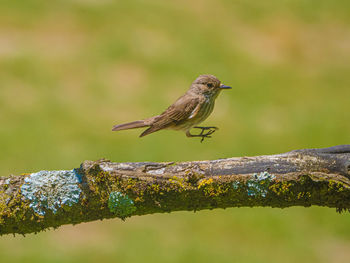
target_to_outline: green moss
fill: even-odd
[[[0,224],[4,223],[4,221],[3,217],[8,213],[9,213],[9,212],[7,204],[7,200],[11,197],[7,195],[4,191],[0,191]]]
[[[89,188],[90,194],[92,198],[89,198],[89,204],[92,205],[100,205],[102,210],[104,207],[108,200],[110,192],[111,192],[115,189],[111,189],[117,184],[115,184],[115,180],[113,181],[111,180],[112,178],[108,172],[97,169],[90,170],[88,175]]]
[[[236,181],[232,183],[232,186],[234,190],[238,190],[241,186],[243,184],[239,181]]]
[[[34,232],[31,229],[31,224],[38,222],[33,215],[33,211],[29,207],[29,203],[22,200],[22,196],[19,190],[16,192],[12,192],[11,196],[4,192],[5,191],[0,191],[0,234],[12,229],[16,229],[15,232],[19,233]]]
[[[92,181],[96,191],[100,191],[101,190],[100,188],[101,186],[104,187],[106,186],[106,182],[107,182],[110,176],[109,172],[101,171],[99,172],[91,178]]]
[[[129,216],[134,212],[136,211],[136,208],[133,201],[126,195],[121,194],[123,193],[117,192],[111,192],[109,196],[108,202],[108,206],[111,212],[115,214],[119,217],[123,219]]]
[[[18,228],[17,232],[21,233],[39,231],[50,226],[58,226],[64,223],[76,223],[86,216],[90,220],[105,218],[118,217],[124,219],[129,216],[183,210],[196,210],[231,207],[250,206],[262,206],[285,207],[296,205],[308,206],[313,205],[324,205],[337,208],[337,211],[345,211],[348,205],[349,189],[346,184],[338,181],[329,181],[325,178],[318,177],[302,176],[300,180],[287,181],[279,180],[265,180],[265,177],[270,178],[268,174],[264,174],[251,178],[238,177],[239,181],[231,177],[217,176],[202,178],[198,176],[174,176],[170,178],[152,178],[152,180],[113,174],[96,169],[85,174],[84,182],[81,186],[83,191],[79,205],[73,209],[69,207],[63,207],[62,211],[53,216],[50,212],[44,218],[33,213],[27,201],[21,199],[21,193],[15,193],[8,194],[15,197],[6,205],[6,198],[2,187],[0,195],[0,216],[5,224]],[[248,188],[248,182],[255,185],[259,191],[252,199],[248,194],[252,187]]]

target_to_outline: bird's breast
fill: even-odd
[[[206,99],[201,103],[199,104],[198,109],[196,108],[190,115],[187,120],[183,121],[175,126],[171,127],[171,129],[180,130],[187,130],[196,125],[202,122],[210,115],[213,110],[214,106],[214,100]]]
[[[198,111],[198,112],[194,118],[196,123],[197,124],[204,121],[212,112],[214,107],[215,102],[216,101],[209,98],[206,98],[206,99],[203,103]]]

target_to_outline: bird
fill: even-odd
[[[117,131],[138,128],[149,127],[141,133],[139,137],[142,137],[163,129],[180,130],[185,132],[187,137],[200,137],[202,143],[205,138],[211,138],[211,136],[218,128],[214,126],[204,127],[195,125],[197,125],[205,120],[212,113],[216,99],[222,90],[230,89],[232,88],[221,83],[221,81],[213,75],[205,74],[207,75],[201,75],[194,80],[186,93],[180,97],[163,112],[159,115],[144,119],[113,126],[112,131]],[[199,134],[193,134],[189,132],[193,128],[202,130]]]

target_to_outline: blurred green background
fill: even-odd
[[[71,169],[79,166],[83,160],[94,160],[104,157],[118,162],[129,161],[183,161],[278,153],[301,148],[327,147],[350,142],[350,117],[349,113],[350,87],[350,2],[345,0],[278,0],[258,1],[201,0],[191,1],[134,0],[126,1],[100,0],[18,0],[0,2],[0,175],[32,172],[47,169]],[[111,220],[64,227],[34,235],[0,237],[0,262],[350,262],[350,214],[337,215],[334,209],[313,207],[281,209],[261,208],[234,208],[223,210],[161,214],[130,218],[126,222]],[[140,119],[159,113],[186,91],[192,81],[200,74],[214,74],[226,84],[234,87],[231,91],[223,92],[218,98],[214,112],[205,123],[220,127],[213,137],[201,144],[198,139],[188,139],[183,132],[162,131],[140,139],[141,129],[114,133],[110,131],[114,124]]]

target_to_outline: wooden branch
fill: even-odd
[[[0,234],[17,233],[22,234],[36,232],[52,227],[56,228],[64,224],[74,224],[101,219],[117,217],[124,219],[129,216],[185,210],[192,211],[206,209],[249,206],[268,206],[272,207],[307,206],[316,205],[336,208],[339,212],[350,209],[350,144],[321,149],[309,149],[292,151],[284,154],[223,159],[209,161],[175,162],[156,163],[152,162],[132,163],[114,163],[106,160],[92,161],[85,161],[79,168],[68,171],[46,171],[18,176],[1,177],[0,182]]]

